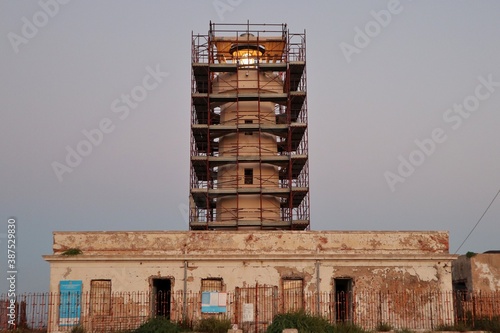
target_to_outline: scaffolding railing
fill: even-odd
[[[309,180],[307,162],[308,149],[307,138],[307,113],[305,57],[305,33],[290,33],[286,24],[247,24],[210,23],[210,29],[206,35],[192,35],[192,77],[191,134],[190,221],[199,225],[200,221],[217,222],[218,217],[216,210],[220,197],[234,196],[233,204],[239,206],[239,196],[260,195],[260,220],[264,221],[263,195],[274,196],[279,204],[280,220],[289,222],[289,228],[293,229],[294,220],[300,220],[302,224],[296,224],[296,229],[309,229]],[[276,167],[276,175],[269,178],[254,175],[254,183],[248,187],[242,169],[251,164],[255,174],[262,175],[263,168],[269,171],[271,166]],[[232,164],[235,174],[228,178],[220,171]],[[244,48],[249,45],[254,49],[251,60],[248,53],[238,52],[240,47]],[[259,146],[255,149],[249,146],[252,141]],[[235,218],[245,219],[243,212]]]

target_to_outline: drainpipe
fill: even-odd
[[[184,284],[183,303],[183,320],[184,322],[187,321],[187,264],[188,264],[186,260],[184,262]]]
[[[320,293],[320,261],[318,260],[316,260],[316,276],[317,294],[316,311],[316,315],[320,315],[320,298],[321,300]]]

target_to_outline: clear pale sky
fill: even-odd
[[[500,20],[500,1],[462,1],[454,0],[432,1],[252,1],[248,0],[160,1],[5,0],[0,2],[0,156],[1,266],[5,273],[7,218],[17,218],[18,291],[46,291],[49,284],[49,266],[40,256],[51,253],[52,231],[109,230],[187,230],[187,209],[189,185],[189,157],[191,32],[207,34],[210,22],[235,23],[287,23],[291,33],[306,30],[311,204],[311,226],[313,230],[450,230],[450,253],[455,252],[500,188]],[[500,201],[498,197],[459,253],[500,249]],[[107,132],[91,147],[80,145],[87,154],[72,168],[65,161],[69,149],[75,149],[85,137],[84,133],[100,127]],[[122,95],[147,91],[138,103],[125,104]],[[72,170],[57,176],[53,166],[61,164]],[[145,77],[156,71],[156,80]]]

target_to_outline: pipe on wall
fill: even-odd
[[[317,293],[316,312],[318,315],[320,312],[320,271],[320,261],[318,260],[317,259],[315,264],[316,266],[316,279]]]
[[[184,287],[183,300],[183,320],[186,321],[187,319],[187,269],[188,263],[185,259],[184,264],[184,284],[183,289]]]

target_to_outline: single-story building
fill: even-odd
[[[78,323],[97,331],[100,327],[131,328],[153,315],[167,316],[173,320],[193,320],[212,315],[226,316],[246,330],[266,327],[277,313],[302,309],[325,317],[332,321],[353,321],[366,327],[372,327],[378,323],[387,322],[396,327],[430,328],[442,321],[451,322],[454,315],[440,313],[441,299],[452,292],[451,265],[456,256],[449,254],[448,233],[441,231],[274,231],[247,230],[243,231],[143,231],[117,232],[54,232],[53,253],[43,258],[50,263],[50,291],[62,295],[50,315],[50,332],[64,331]],[[413,302],[411,309],[406,305]]]

